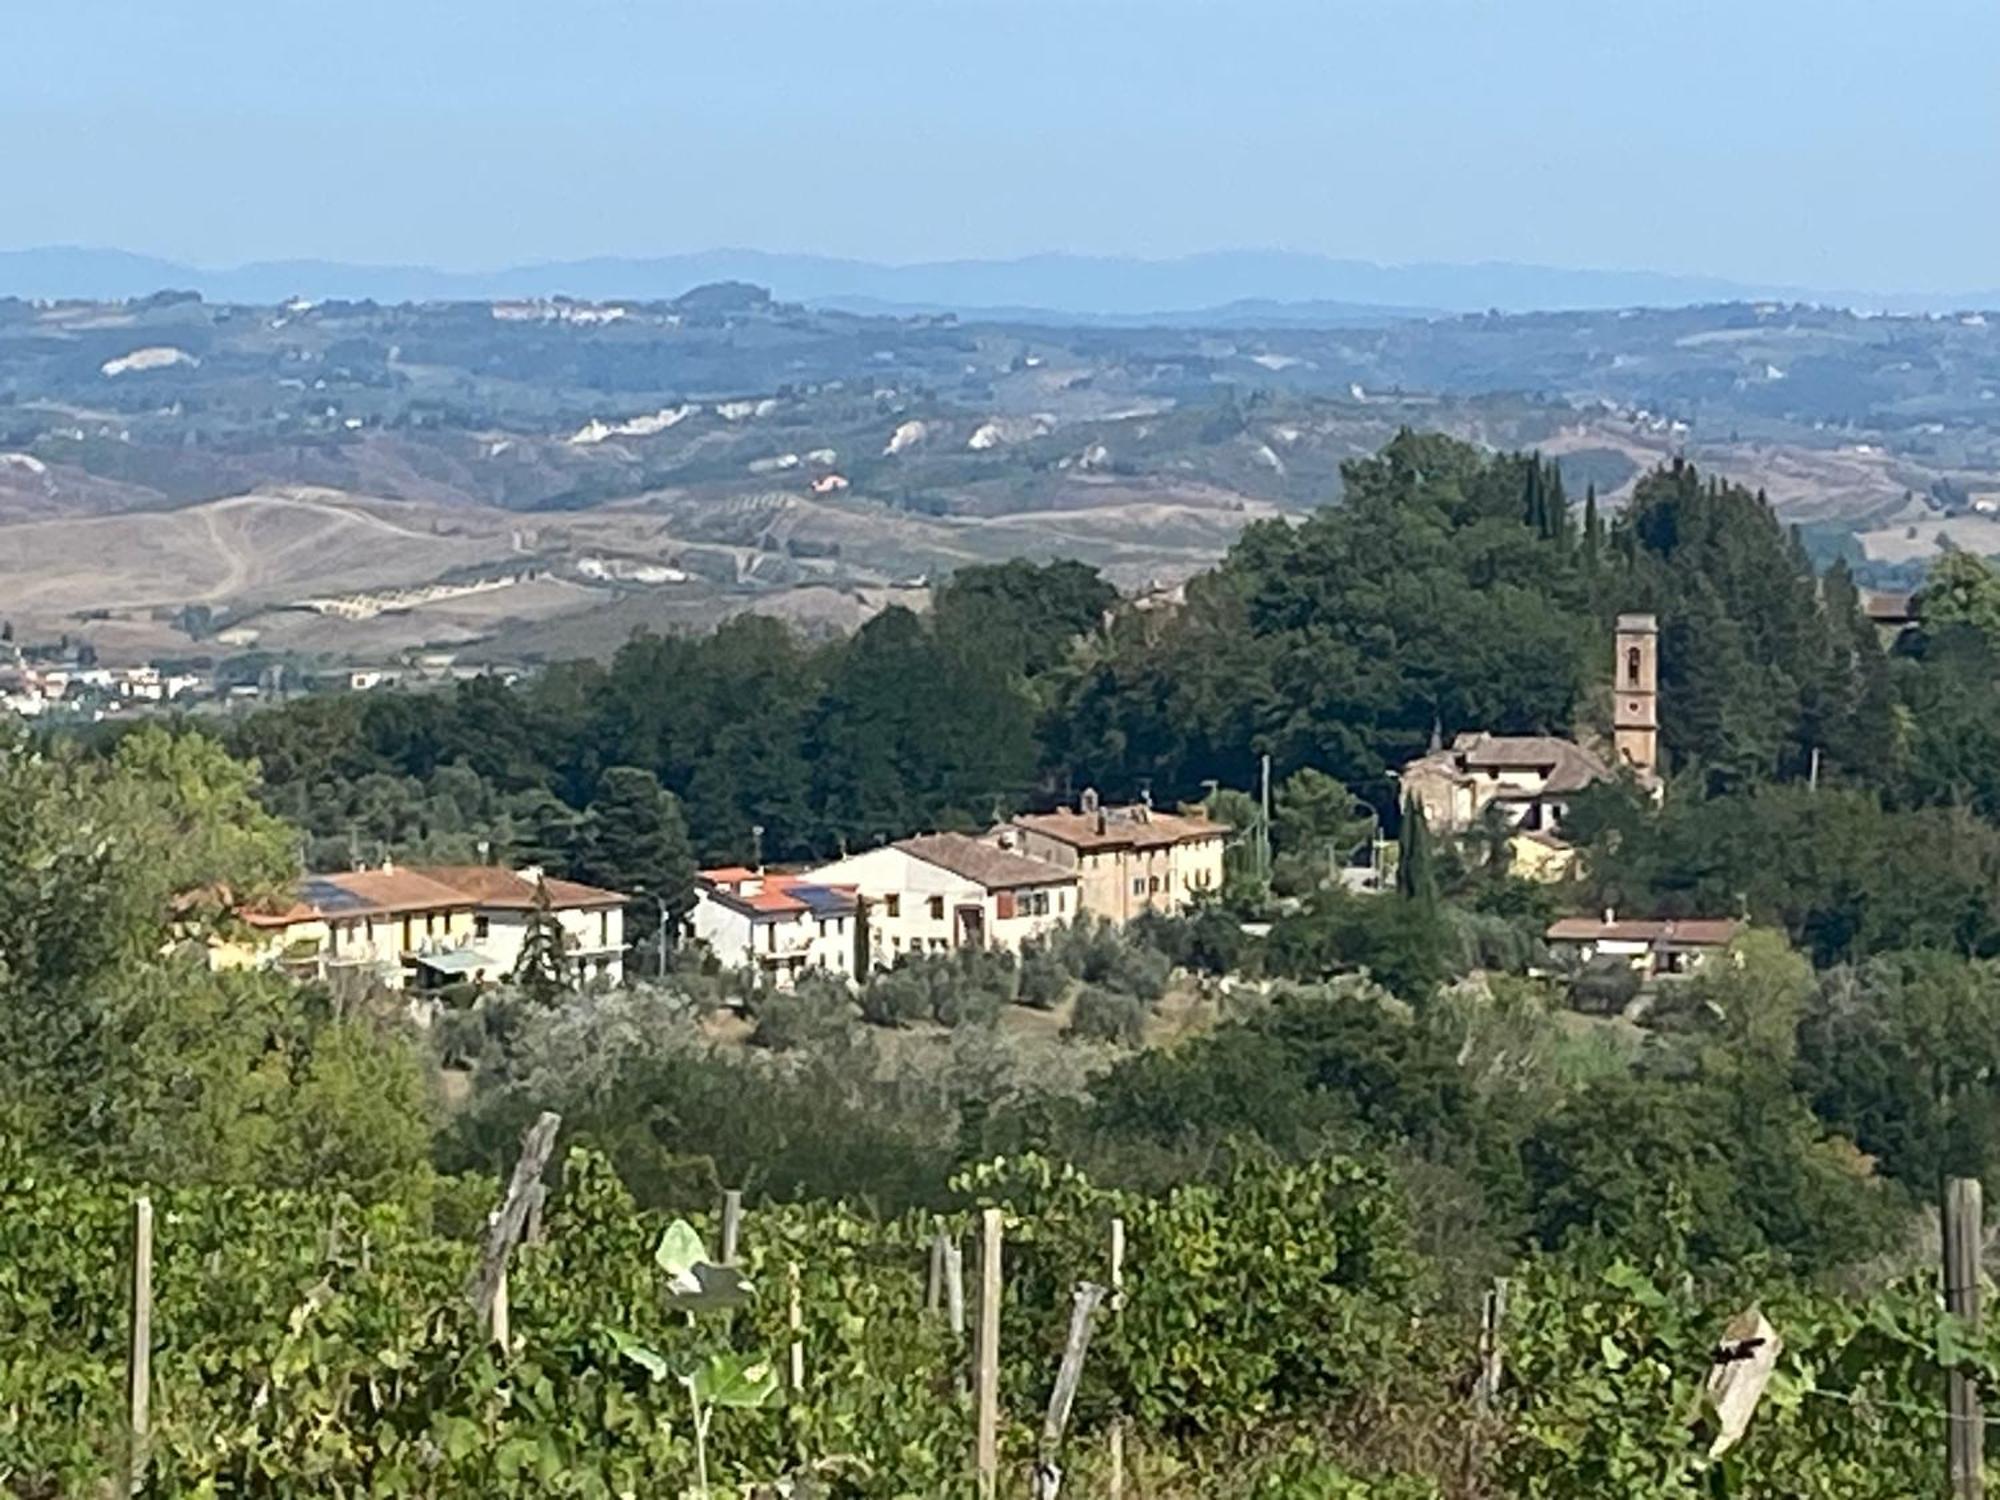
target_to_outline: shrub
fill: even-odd
[[[860,996],[863,1018],[880,1025],[907,1026],[931,1019],[950,1028],[968,1024],[990,1024],[1015,994],[1017,979],[1014,960],[1007,954],[982,950],[964,950],[948,955],[906,955],[893,968],[872,978]]]
[[[1040,1010],[1053,1009],[1067,993],[1070,983],[1069,971],[1047,942],[1037,939],[1024,945],[1021,955],[1016,998],[1021,1004]]]
[[[863,1018],[873,1024],[894,1027],[909,1026],[932,1018],[934,1008],[929,961],[921,958],[906,958],[891,969],[872,976],[862,991],[859,1002]]]
[[[1156,1002],[1164,995],[1171,972],[1171,964],[1166,956],[1154,949],[1119,939],[1108,952],[1108,959],[1098,980],[1104,987],[1122,992],[1146,1003]]]
[[[1148,1012],[1147,1007],[1132,995],[1095,987],[1086,987],[1078,996],[1066,1034],[1074,1037],[1129,1046],[1139,1046]]]
[[[1108,924],[1085,916],[1059,931],[1051,938],[1051,951],[1071,975],[1089,985],[1119,990],[1149,1002],[1163,995],[1172,965],[1169,956]],[[1140,923],[1148,923],[1155,932],[1173,919],[1148,916],[1134,923],[1135,934],[1150,930]]]
[[[1642,982],[1640,976],[1626,960],[1615,956],[1599,956],[1590,960],[1573,979],[1570,988],[1571,1003],[1576,1009],[1595,1014],[1611,1014],[1619,1012],[1638,995]]]
[[[782,1052],[822,1041],[843,1031],[854,1014],[853,998],[843,982],[826,976],[810,975],[800,980],[791,991],[768,992],[758,997],[753,1006],[756,1023],[751,1044]]]

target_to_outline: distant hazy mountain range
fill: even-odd
[[[214,301],[270,304],[296,296],[397,302],[563,295],[592,300],[672,298],[702,283],[734,279],[767,286],[782,300],[869,312],[943,312],[1021,320],[1199,323],[1217,326],[1336,325],[1469,312],[1658,307],[1754,300],[1806,301],[1865,310],[1939,312],[2000,305],[2000,290],[1934,295],[1813,289],[1652,272],[1575,269],[1508,263],[1386,265],[1282,251],[1222,251],[1165,260],[1056,254],[1001,260],[961,260],[892,265],[827,257],[729,249],[646,258],[597,258],[475,271],[298,260],[206,269],[117,250],[49,247],[0,252],[0,294],[39,298],[132,298],[167,289],[193,290]]]

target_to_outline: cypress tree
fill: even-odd
[[[1414,796],[1406,801],[1399,836],[1399,854],[1397,872],[1397,886],[1399,895],[1428,911],[1435,910],[1438,902],[1438,893],[1435,849],[1421,803]]]
[[[1583,526],[1584,555],[1587,565],[1594,568],[1598,560],[1603,539],[1601,519],[1593,481],[1587,487]]]
[[[1562,543],[1570,537],[1569,507],[1559,464],[1551,460],[1545,487],[1545,512],[1547,529],[1545,533],[1550,539]]]

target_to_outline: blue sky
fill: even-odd
[[[1165,256],[1224,247],[1267,246],[1386,261],[1489,259],[1695,272],[1824,287],[1941,291],[2000,283],[2000,7],[1987,0],[906,0],[326,0],[8,0],[0,9],[0,246],[103,244],[211,264],[296,256],[485,267],[544,258],[658,253],[732,245],[900,260],[1061,250]]]

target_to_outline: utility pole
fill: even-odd
[[[753,824],[751,830],[753,845],[753,869],[761,874],[764,868],[763,841],[765,830],[764,826],[760,824]]]
[[[1271,756],[1266,753],[1261,756],[1261,781],[1259,835],[1257,848],[1260,879],[1268,884],[1271,875],[1272,855],[1271,830],[1272,819]]]
[[[658,900],[657,975],[664,980],[667,971],[668,955],[668,912],[663,900]]]

